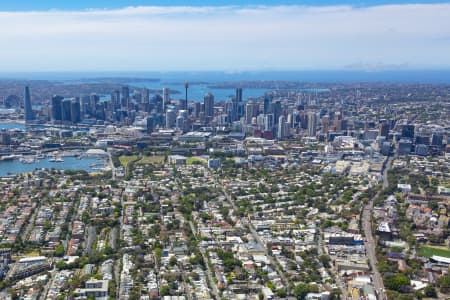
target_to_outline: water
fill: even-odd
[[[37,161],[33,163],[27,164],[22,163],[18,160],[4,161],[0,161],[0,176],[5,176],[14,174],[27,173],[34,171],[36,169],[46,168],[46,169],[73,170],[82,170],[90,172],[99,170],[94,170],[91,166],[93,164],[99,165],[104,161],[98,158],[86,158],[78,159],[75,157],[67,156],[69,157],[63,157],[64,162],[51,162],[48,158]]]
[[[216,101],[222,101],[227,100],[234,96],[236,92],[235,89],[224,89],[212,88],[208,87],[211,83],[190,83],[188,90],[188,101],[203,101],[204,95],[211,92],[214,96]],[[132,82],[128,83],[129,85],[142,88],[145,87],[151,89],[159,89],[168,88],[173,91],[178,91],[179,93],[175,94],[171,94],[171,98],[176,99],[185,99],[185,91],[184,82],[170,82],[162,81],[158,82],[152,81],[147,82]],[[243,88],[243,99],[256,98],[263,95],[268,89],[259,88],[255,88],[247,89]]]
[[[25,130],[25,125],[20,123],[4,123],[0,122],[0,130],[7,129],[5,130],[17,129],[21,130]]]
[[[222,82],[245,81],[243,80],[256,81],[260,80],[273,81],[278,80],[282,81],[335,83],[350,82],[370,82],[413,83],[446,83],[450,84],[450,70],[397,70],[375,71],[340,70],[300,71],[242,71],[232,72],[208,71],[198,72],[188,71],[184,72],[180,71],[176,72],[143,72],[139,71],[105,72],[0,72],[0,79],[6,79],[43,80],[78,80],[82,78],[87,79],[111,77],[124,77],[147,78],[159,79],[164,83],[177,82],[181,83],[186,81],[191,82],[204,82],[213,83]]]

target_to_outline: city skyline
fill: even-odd
[[[92,8],[82,1],[83,8],[64,5],[51,9],[51,1],[44,1],[40,9],[30,5],[27,11],[19,6],[0,5],[0,22],[11,25],[0,28],[0,38],[8,41],[8,46],[0,50],[4,72],[51,71],[198,71],[222,70],[227,71],[262,70],[356,70],[371,71],[425,69],[450,69],[450,59],[447,54],[450,49],[450,3],[430,4],[428,0],[417,4],[409,4],[405,1],[397,1],[391,6],[380,0],[364,5],[356,1],[322,1],[316,7],[307,2],[303,6],[294,1],[267,5],[267,1],[255,2],[245,5],[233,2],[228,6],[213,6],[211,2],[206,2],[205,6],[139,6],[115,7],[123,2],[117,1],[108,6]],[[135,1],[130,4],[143,5],[147,2]]]

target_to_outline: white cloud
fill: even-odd
[[[406,66],[410,68],[450,68],[450,4],[393,5],[356,8],[349,6],[312,7],[308,6],[196,7],[131,7],[115,10],[62,11],[32,12],[0,12],[0,64],[3,71],[98,70],[244,70],[267,69],[339,69],[348,66]]]

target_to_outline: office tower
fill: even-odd
[[[80,122],[81,120],[81,108],[79,99],[77,99],[75,98],[71,100],[70,112],[71,116],[71,122],[75,124]]]
[[[185,129],[185,118],[182,116],[178,116],[176,119],[176,128],[181,131],[184,131]]]
[[[186,81],[184,85],[185,89],[185,99],[183,103],[182,108],[183,110],[187,110],[188,108],[188,93],[189,83],[187,82]]]
[[[251,124],[253,117],[257,117],[259,112],[259,107],[258,103],[252,102],[248,102],[245,107],[245,123],[247,124]]]
[[[321,119],[321,132],[325,134],[328,133],[330,124],[330,120],[328,115],[324,115]]]
[[[70,122],[71,120],[71,99],[63,99],[62,102],[62,121],[66,121]]]
[[[111,95],[112,109],[113,111],[117,109],[120,109],[121,106],[120,91],[116,90],[114,91],[113,91]]]
[[[235,121],[238,121],[243,115],[244,107],[242,101],[243,101],[242,96],[242,88],[236,88],[236,94],[234,100],[235,98],[235,104],[233,107],[233,108],[235,112]]]
[[[380,124],[379,132],[379,136],[382,136],[388,138],[389,135],[390,125],[388,122],[384,122]]]
[[[407,124],[409,125],[403,125],[401,133],[401,137],[404,138],[408,138],[413,139],[414,137],[415,126],[413,125]]]
[[[264,130],[267,131],[273,131],[274,127],[274,115],[272,114],[268,114],[264,115]]]
[[[25,122],[28,122],[34,120],[34,114],[32,108],[31,102],[30,91],[28,86],[26,86],[24,90],[24,116]]]
[[[80,114],[81,118],[85,116],[89,111],[90,101],[90,96],[82,96],[78,98],[80,102]]]
[[[312,137],[316,135],[317,127],[317,116],[315,112],[309,112],[308,115],[308,129],[307,127],[308,136],[310,136]]]
[[[278,100],[272,103],[272,113],[274,114],[274,118],[275,122],[278,122],[280,115],[281,117],[282,109],[281,102],[282,101]]]
[[[207,93],[204,97],[204,103],[205,117],[208,121],[214,117],[214,97],[211,93]]]
[[[398,155],[406,155],[410,154],[411,150],[412,150],[413,144],[411,141],[412,140],[405,139],[401,139],[398,144]]]
[[[173,128],[176,122],[176,112],[174,110],[170,109],[169,108],[166,112],[165,116],[166,118],[166,128]]]
[[[149,89],[145,88],[143,88],[142,91],[141,99],[141,103],[146,104],[148,104],[150,99],[150,93]]]
[[[153,116],[148,116],[146,120],[147,130],[148,132],[152,132],[153,131],[156,124],[155,119]]]
[[[443,135],[440,133],[433,133],[432,138],[431,144],[432,146],[436,146],[441,147],[443,144]]]
[[[88,111],[90,115],[95,116],[96,114],[96,108],[98,103],[100,99],[100,97],[99,96],[95,94],[91,94],[90,97],[89,105],[89,109]]]
[[[130,93],[129,88],[128,86],[124,86],[123,88],[122,86],[122,94],[121,103],[121,107],[124,108],[128,109],[128,108],[130,105]]]
[[[284,140],[286,136],[286,130],[287,132],[286,120],[285,116],[280,116],[278,121],[278,125],[277,136],[278,140]]]
[[[271,108],[272,100],[273,98],[271,94],[267,93],[265,93],[264,97],[263,112],[264,114],[268,114],[271,113]]]
[[[62,100],[65,99],[61,96],[58,96],[56,95],[52,97],[51,102],[51,117],[53,121],[61,121],[62,119]]]
[[[170,95],[169,88],[163,88],[163,97],[162,106],[163,112],[166,112],[166,108],[170,103]]]
[[[201,103],[199,102],[195,102],[194,105],[193,113],[195,118],[199,118],[201,111]]]

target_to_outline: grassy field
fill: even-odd
[[[444,246],[421,246],[419,250],[419,255],[427,257],[430,257],[434,255],[450,258],[450,249]]]
[[[136,163],[139,164],[163,164],[165,160],[165,157],[163,156],[144,156]]]
[[[206,164],[207,162],[204,158],[196,157],[188,157],[186,163],[189,165],[197,163],[202,164]]]
[[[130,162],[136,160],[138,157],[135,155],[131,155],[133,156],[121,156],[120,155],[119,160],[122,166],[127,167]]]

